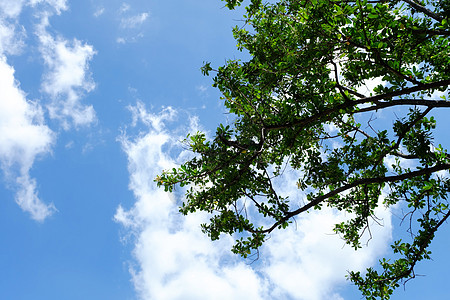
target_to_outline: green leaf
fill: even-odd
[[[408,228],[401,227],[393,232],[407,238],[392,243],[393,259],[381,259],[377,267],[367,269],[366,273],[350,272],[348,278],[354,282],[366,299],[388,299],[400,284],[414,277],[414,269],[422,260],[430,258],[429,244],[449,216],[447,198],[450,191],[450,178],[440,172],[450,170],[450,157],[439,143],[436,130],[446,130],[430,115],[440,109],[446,111],[449,105],[444,96],[441,100],[432,98],[436,91],[445,92],[450,84],[450,43],[446,34],[447,18],[440,22],[432,22],[426,12],[418,13],[413,6],[401,3],[361,1],[295,0],[272,1],[262,4],[262,0],[249,0],[243,20],[233,31],[239,49],[246,52],[247,61],[230,60],[216,70],[213,86],[220,91],[229,123],[218,125],[215,136],[208,140],[205,132],[188,135],[186,142],[194,155],[178,168],[164,172],[154,180],[167,191],[172,191],[176,185],[188,187],[180,212],[187,214],[202,211],[210,215],[209,222],[202,225],[202,229],[213,241],[230,234],[236,241],[231,251],[246,258],[254,254],[273,231],[286,229],[305,213],[328,206],[347,215],[349,220],[335,225],[334,231],[356,250],[365,246],[366,236],[383,205],[399,207],[411,224]],[[442,16],[447,12],[439,1],[427,1],[426,9]],[[242,0],[226,0],[226,6],[232,9],[241,4]],[[213,69],[208,61],[201,69],[203,75],[209,75]]]

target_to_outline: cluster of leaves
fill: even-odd
[[[186,142],[196,156],[177,169],[165,171],[155,180],[169,192],[177,185],[187,186],[186,198],[180,210],[185,214],[201,211],[211,212],[210,222],[201,227],[214,240],[224,233],[239,236],[232,251],[246,257],[259,248],[272,231],[288,227],[293,218],[311,209],[327,205],[354,215],[351,220],[336,225],[335,231],[357,250],[361,246],[360,235],[369,228],[370,220],[377,220],[374,211],[380,205],[390,206],[402,202],[410,209],[404,217],[419,226],[419,231],[410,230],[412,242],[396,241],[392,250],[401,257],[393,262],[381,260],[381,272],[369,268],[364,276],[357,272],[350,273],[349,277],[368,299],[388,299],[399,283],[414,277],[414,267],[418,261],[429,258],[429,246],[438,229],[450,215],[446,200],[450,189],[450,180],[437,172],[450,170],[450,157],[442,147],[434,143],[433,134],[437,122],[428,116],[433,109],[450,108],[450,101],[433,97],[438,91],[445,92],[450,84],[449,1],[426,0],[421,2],[414,0],[395,1],[341,0],[283,0],[273,3],[252,0],[247,9],[244,27],[237,27],[233,30],[239,49],[249,51],[250,61],[231,60],[215,71],[208,62],[201,70],[206,75],[215,72],[214,85],[223,93],[224,105],[236,118],[231,126],[219,125],[213,139],[208,140],[202,132],[187,137]],[[291,202],[288,197],[279,195],[273,179],[281,175],[286,165],[302,174],[295,185],[306,194],[304,203]],[[392,127],[374,128],[370,114],[383,111],[391,115],[394,108],[397,113],[405,113],[405,117],[397,117]],[[375,80],[383,82],[367,93],[360,92],[360,88]],[[226,0],[226,6],[233,9],[244,0]],[[385,162],[393,156],[396,162],[391,167]],[[382,204],[381,197],[383,190],[387,195]],[[360,124],[361,120],[367,121],[367,127]]]

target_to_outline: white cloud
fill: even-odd
[[[122,13],[129,11],[131,7],[130,6],[128,3],[122,3],[121,8],[120,6],[119,12]]]
[[[357,90],[358,93],[368,96],[370,96],[370,93],[373,93],[373,89],[379,85],[384,85],[387,83],[381,79],[383,78],[381,77],[377,77],[375,78],[366,80],[363,85],[359,86]]]
[[[41,42],[40,48],[49,71],[44,76],[42,89],[51,96],[52,101],[48,108],[51,116],[62,120],[65,127],[69,127],[69,118],[74,125],[88,124],[95,120],[95,115],[92,106],[86,106],[81,104],[80,100],[83,93],[91,91],[95,86],[88,71],[88,64],[95,52],[90,45],[83,44],[77,40],[70,42],[60,38],[53,38],[46,30],[49,25],[49,17],[55,14],[59,14],[68,9],[67,0],[0,0],[0,166],[4,174],[8,186],[16,192],[15,200],[23,210],[29,212],[34,220],[42,221],[56,211],[54,204],[46,204],[39,198],[36,180],[30,175],[30,171],[37,159],[50,154],[57,136],[44,124],[44,111],[39,103],[27,101],[25,93],[21,89],[14,75],[14,68],[8,64],[6,55],[19,55],[25,46],[26,36],[25,27],[21,25],[18,18],[25,5],[31,7],[35,16],[41,17],[42,22],[37,28],[37,34]]]
[[[207,96],[208,94],[208,87],[202,84],[197,86],[196,85],[196,89],[201,96]]]
[[[134,255],[139,266],[133,269],[133,280],[137,290],[142,299],[259,299],[264,285],[262,281],[251,268],[242,262],[237,262],[219,267],[219,261],[226,256],[230,261],[234,260],[229,251],[231,241],[227,238],[217,243],[211,243],[209,239],[200,232],[199,224],[205,221],[205,215],[200,214],[183,217],[178,213],[174,195],[167,194],[153,184],[154,177],[162,170],[176,166],[174,160],[164,153],[162,148],[178,142],[180,137],[170,135],[165,131],[164,120],[172,120],[175,115],[174,109],[167,108],[158,116],[146,112],[144,106],[140,105],[130,108],[134,117],[134,126],[138,122],[142,122],[150,128],[149,132],[134,139],[124,135],[120,139],[123,148],[128,157],[130,177],[130,189],[134,192],[137,202],[131,210],[125,211],[122,207],[118,208],[115,219],[137,235]],[[195,119],[190,123],[196,127]]]
[[[17,178],[17,183],[19,188],[16,197],[16,201],[23,210],[29,212],[33,218],[37,221],[43,221],[49,216],[53,214],[56,210],[55,206],[52,203],[48,205],[44,204],[39,198],[37,193],[36,180],[32,178],[31,179],[27,173],[25,175]]]
[[[397,160],[401,168],[405,169],[409,168],[411,169],[417,166],[417,161],[412,160],[394,156],[392,155],[387,155],[384,159],[384,163],[390,172],[397,173],[394,168],[397,164]],[[403,153],[407,153],[407,152],[403,146],[399,146],[399,151]]]
[[[440,100],[445,99],[443,100],[448,100],[449,98],[449,88],[445,89],[447,90],[441,91],[437,91],[437,90],[432,94],[430,98],[433,99]]]
[[[92,105],[84,105],[81,101],[85,93],[91,91],[95,88],[95,84],[92,79],[89,70],[89,63],[96,53],[91,45],[85,44],[76,39],[69,41],[61,37],[55,38],[48,33],[46,29],[48,25],[48,18],[44,16],[37,32],[41,44],[40,49],[48,70],[43,79],[42,87],[45,92],[50,95],[53,101],[48,107],[51,118],[58,119],[62,122],[64,128],[68,129],[71,124],[78,126],[88,125],[92,123],[96,120],[95,112]]]
[[[25,29],[19,25],[16,19],[19,15],[22,10],[24,4],[24,0],[4,0],[0,2],[0,54],[5,55],[12,55],[19,54],[24,46],[23,40],[26,36]]]
[[[274,231],[262,249],[264,258],[264,266],[261,271],[274,287],[270,296],[274,299],[300,299],[305,300],[340,299],[336,289],[346,283],[345,276],[349,270],[362,271],[375,263],[376,258],[382,255],[387,250],[387,244],[391,239],[392,228],[390,211],[382,206],[374,211],[381,226],[376,223],[371,224],[370,230],[372,237],[367,247],[355,251],[333,232],[334,225],[349,219],[350,215],[325,206],[320,210],[313,210],[306,214],[300,214],[286,230]],[[301,176],[300,172],[287,167],[282,175],[274,180],[273,184],[279,195],[284,197],[290,196],[291,205],[304,205],[306,194],[297,188],[296,182]],[[370,240],[367,234],[361,238],[363,242]]]
[[[180,157],[187,157],[185,151],[180,150],[178,158],[169,156],[182,138],[174,131],[169,131],[164,123],[173,120],[177,114],[173,109],[167,108],[159,114],[152,114],[147,111],[144,105],[140,104],[129,108],[133,115],[133,127],[143,123],[148,130],[133,137],[125,134],[119,139],[128,158],[128,167],[130,174],[130,187],[136,198],[136,204],[129,210],[119,207],[114,219],[123,225],[129,235],[135,235],[135,247],[133,252],[136,265],[131,270],[133,281],[140,297],[144,299],[299,299],[307,300],[322,299],[342,299],[336,292],[337,287],[345,283],[346,271],[363,269],[373,263],[375,258],[383,252],[391,235],[390,212],[381,210],[377,212],[384,220],[385,228],[372,228],[373,239],[369,247],[355,252],[349,247],[343,247],[344,243],[337,235],[331,235],[333,224],[344,219],[344,215],[326,209],[301,216],[288,230],[274,232],[261,251],[261,260],[253,266],[231,254],[230,250],[233,240],[227,236],[213,243],[200,231],[199,224],[207,221],[208,215],[201,213],[185,216],[179,215],[177,207],[177,192],[169,195],[156,187],[153,180],[162,170],[174,167]],[[298,193],[295,187],[295,173],[286,172],[284,186],[289,186]],[[195,131],[198,125],[197,120],[193,120],[190,125],[185,126],[185,130]],[[293,193],[288,188],[282,192]],[[300,201],[298,197],[292,201]]]
[[[116,40],[117,43],[122,44],[137,42],[141,38],[145,35],[144,34],[141,29],[142,25],[148,20],[149,16],[149,12],[143,12],[135,14],[130,13],[131,7],[128,3],[123,3],[118,12],[120,20],[119,26],[120,32],[120,36]]]
[[[336,287],[345,284],[345,276],[348,270],[363,270],[374,263],[375,258],[381,255],[386,250],[386,246],[391,236],[390,212],[382,209],[378,210],[378,216],[384,219],[384,227],[374,224],[371,229],[374,238],[370,241],[369,246],[355,251],[349,246],[344,244],[343,240],[333,234],[334,224],[344,221],[346,216],[329,208],[325,208],[320,211],[313,211],[305,217],[301,217],[285,231],[275,232],[265,247],[268,251],[267,266],[264,270],[265,274],[276,287],[273,291],[273,298],[278,299],[284,299],[288,296],[295,299],[314,300],[327,299],[336,299]]]
[[[8,17],[13,18],[17,17],[20,13],[22,9],[24,2],[24,0],[4,0],[0,1],[0,14]]]
[[[9,23],[5,20],[0,20],[0,53],[5,54],[14,55],[20,53],[24,46],[23,38],[26,36],[25,30],[14,23]]]
[[[30,0],[29,3],[33,6],[37,5],[38,4],[46,4],[53,8],[58,15],[63,11],[67,10],[68,9],[67,0]]]
[[[54,143],[55,137],[53,133],[48,127],[43,124],[43,120],[41,107],[27,101],[24,94],[20,89],[14,77],[14,69],[8,65],[4,56],[0,56],[0,158],[1,166],[6,178],[13,186],[17,190],[16,201],[24,211],[29,212],[34,220],[42,221],[56,210],[52,204],[48,205],[44,204],[38,197],[36,189],[36,183],[34,179],[30,178],[29,172],[36,158],[50,153],[52,144]],[[18,178],[13,181],[12,178]]]
[[[172,121],[176,117],[177,113],[172,107],[166,107],[157,115],[152,114],[147,112],[145,106],[142,102],[138,102],[135,106],[127,106],[128,110],[132,113],[132,126],[134,127],[140,122],[151,128],[155,129],[157,132],[161,132],[164,128],[164,123],[168,121]]]
[[[102,15],[105,11],[105,8],[103,7],[98,8],[96,11],[95,11],[93,15],[95,16],[93,17],[98,17]]]
[[[66,8],[65,1],[44,1],[2,0],[0,4],[0,107],[0,165],[9,187],[16,191],[15,200],[22,209],[30,214],[32,218],[38,221],[42,221],[52,214],[56,210],[53,204],[48,205],[42,202],[38,196],[36,180],[30,176],[30,171],[36,159],[49,154],[55,139],[55,135],[44,123],[43,111],[39,104],[27,101],[25,93],[21,90],[14,76],[14,68],[7,63],[6,55],[19,54],[23,48],[26,35],[24,27],[19,24],[17,19],[25,5],[35,5],[39,3],[47,3],[59,13]]]
[[[135,28],[143,24],[147,19],[149,15],[150,14],[143,12],[145,13],[143,13],[133,16],[121,19],[120,27],[123,28]]]
[[[116,40],[116,42],[119,44],[123,44],[139,42],[137,41],[142,38],[144,35],[143,33],[139,33],[133,36],[128,36],[118,37]]]

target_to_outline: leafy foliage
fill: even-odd
[[[417,232],[410,226],[411,242],[395,241],[391,249],[400,256],[396,261],[380,260],[380,270],[368,269],[365,275],[353,271],[348,275],[367,299],[388,299],[398,284],[414,277],[414,268],[418,261],[430,258],[429,246],[436,232],[450,215],[448,203],[450,156],[433,138],[436,120],[428,116],[432,110],[450,107],[444,93],[450,84],[449,2],[428,0],[383,1],[309,0],[286,0],[264,4],[259,0],[252,0],[247,9],[244,27],[236,27],[233,31],[240,50],[246,50],[251,56],[250,61],[231,60],[215,71],[208,62],[201,70],[206,75],[215,72],[214,84],[223,94],[224,105],[236,118],[232,125],[219,125],[214,138],[209,141],[202,132],[187,137],[186,142],[196,156],[177,169],[165,171],[157,179],[157,184],[171,192],[177,184],[187,187],[186,198],[180,210],[185,214],[203,210],[212,214],[210,222],[201,227],[214,241],[222,234],[239,234],[232,251],[246,257],[258,249],[273,230],[286,228],[296,216],[315,208],[327,205],[354,215],[348,222],[336,224],[335,231],[357,250],[361,245],[361,236],[375,217],[374,210],[380,205],[392,206],[398,203],[408,208],[404,217],[419,226]],[[298,189],[307,193],[304,204],[292,203],[288,197],[279,196],[272,180],[281,175],[286,165],[302,174],[297,182]],[[377,128],[371,116],[375,111],[390,115],[404,113],[403,117],[396,117],[391,128],[383,124]],[[361,93],[361,88],[375,81],[381,83],[367,93]],[[226,0],[226,6],[232,10],[244,0]],[[258,218],[246,213],[250,208],[259,212]],[[392,165],[387,164],[388,158],[395,158]]]

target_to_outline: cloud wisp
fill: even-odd
[[[105,8],[104,7],[100,7],[94,12],[93,16],[97,18],[104,14],[105,10]]]
[[[89,64],[96,52],[92,45],[86,44],[76,39],[69,41],[60,36],[54,37],[46,30],[49,25],[48,16],[44,15],[36,33],[40,41],[40,51],[47,67],[47,71],[44,75],[42,85],[43,91],[51,97],[52,101],[48,106],[49,114],[51,118],[60,120],[64,128],[69,129],[73,124],[75,127],[91,125],[96,119],[96,115],[92,105],[87,105],[82,103],[83,96],[95,88],[95,84],[89,71]]]
[[[48,14],[52,14],[57,13],[55,14],[59,15],[64,11],[65,11],[69,8],[68,3],[67,5],[68,0],[29,0],[27,4],[32,6],[35,7],[39,5],[42,9],[41,12],[44,11]]]
[[[135,28],[139,26],[144,23],[147,19],[149,15],[148,13],[142,13],[137,15],[121,19],[120,27],[123,28]]]
[[[119,25],[120,32],[120,36],[116,38],[116,42],[120,44],[124,44],[137,41],[145,35],[140,28],[147,22],[150,15],[148,12],[142,12],[135,14],[131,14],[131,6],[127,3],[123,3],[118,12],[120,20]]]
[[[169,130],[167,124],[177,119],[177,111],[168,107],[158,114],[149,113],[143,104],[139,104],[129,109],[133,114],[132,126],[143,126],[143,130],[135,136],[125,133],[118,139],[128,158],[130,181],[129,187],[137,201],[129,211],[120,206],[117,210],[115,220],[124,226],[127,236],[133,236],[135,262],[130,269],[135,287],[141,299],[299,299],[307,300],[340,299],[336,288],[346,283],[344,277],[348,269],[361,270],[374,262],[375,258],[384,251],[391,234],[390,215],[388,211],[379,211],[379,216],[385,220],[385,228],[372,228],[372,234],[375,238],[368,247],[356,252],[349,247],[343,247],[344,243],[339,237],[331,234],[333,223],[343,220],[347,217],[327,208],[298,218],[297,224],[286,230],[274,233],[261,250],[261,259],[254,265],[231,254],[232,238],[226,237],[214,242],[201,233],[199,225],[207,221],[208,215],[201,213],[183,216],[177,211],[183,193],[168,194],[156,187],[153,180],[162,170],[177,167],[177,162],[190,154],[177,146],[185,133],[199,129],[195,121],[183,127],[185,132],[181,135],[179,129]],[[283,185],[295,187],[295,174],[287,172]],[[285,188],[284,193],[293,193]]]

